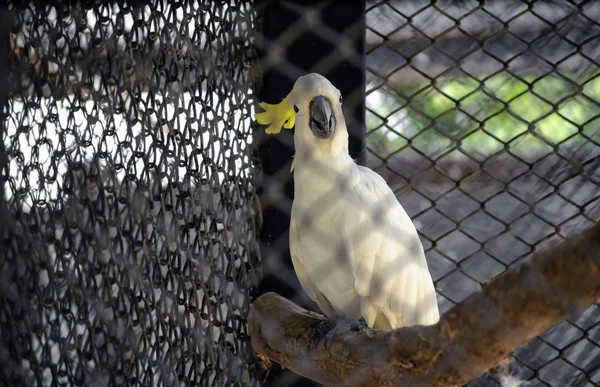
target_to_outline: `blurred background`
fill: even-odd
[[[319,71],[343,92],[351,155],[383,176],[415,224],[424,247],[442,313],[521,260],[600,221],[600,1],[470,1],[466,0],[302,1],[213,1],[83,2],[76,7],[35,2],[10,2],[0,8],[0,95],[2,106],[0,210],[0,381],[6,385],[315,385],[275,365],[267,371],[253,356],[247,332],[247,313],[254,297],[271,290],[316,311],[300,287],[290,262],[287,236],[294,181],[289,171],[293,152],[293,130],[269,137],[252,119],[259,100],[275,104],[288,94],[298,75]],[[595,304],[581,314],[575,315],[514,352],[507,372],[527,386],[600,386],[600,308]],[[506,375],[487,374],[472,386],[509,386]]]

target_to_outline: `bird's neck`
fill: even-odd
[[[311,183],[318,182],[325,184],[353,175],[353,172],[357,167],[354,161],[347,152],[339,152],[336,156],[323,158],[323,157],[314,158],[309,154],[305,154],[297,152],[292,163],[292,170],[296,183],[302,184],[310,181]]]
[[[321,208],[318,206],[315,207],[315,203],[321,202],[325,199],[335,197],[341,198],[349,187],[354,186],[358,168],[354,161],[347,152],[339,154],[335,157],[324,159],[319,159],[309,158],[297,154],[294,158],[293,164],[294,188],[294,205],[298,211],[310,208]]]

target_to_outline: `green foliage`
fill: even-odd
[[[438,157],[459,144],[464,151],[477,160],[482,160],[504,149],[506,143],[508,149],[525,149],[529,152],[546,152],[548,147],[566,142],[581,142],[592,136],[599,137],[600,117],[600,72],[585,75],[579,84],[570,79],[582,79],[581,74],[575,76],[552,73],[541,77],[531,76],[520,79],[504,71],[481,81],[468,77],[444,77],[417,87],[399,87],[380,93],[375,104],[368,100],[367,125],[369,132],[366,145],[378,155],[386,157],[409,144],[431,157]],[[581,131],[585,136],[576,135]]]

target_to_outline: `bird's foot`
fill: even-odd
[[[328,344],[333,338],[338,337],[350,331],[360,331],[365,329],[368,327],[364,318],[362,317],[358,320],[352,319],[342,315],[335,315],[328,318],[317,325],[310,338],[307,348],[308,352],[310,352],[315,349],[320,341],[323,340],[325,348],[328,348]]]

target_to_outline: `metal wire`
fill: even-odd
[[[151,2],[143,6],[91,1],[78,8],[14,2],[8,6],[14,23],[11,33],[9,116],[1,132],[9,163],[2,167],[0,318],[0,380],[7,385],[256,385],[245,317],[261,272],[257,240],[261,218],[257,192],[258,163],[255,156],[251,117],[258,68],[279,67],[295,80],[300,69],[275,50],[259,65],[254,43],[258,27],[253,1]],[[367,165],[384,177],[417,227],[435,284],[442,313],[510,266],[600,220],[600,2],[590,1],[473,1],[388,0],[366,2]],[[596,305],[564,322],[515,352],[507,373],[485,375],[471,386],[507,385],[507,374],[530,385],[600,385],[600,307]],[[340,51],[323,58],[322,68],[333,69],[342,58],[360,63],[362,58],[337,31],[317,27],[320,12],[305,13],[306,5],[291,4],[305,18],[274,43],[290,46],[303,28],[329,42],[339,42]],[[275,177],[260,199],[285,212],[291,207]],[[283,264],[272,269],[285,283],[296,277]],[[282,238],[262,251],[287,251],[287,238]],[[289,176],[289,163],[277,173]]]
[[[550,247],[600,220],[600,182],[598,174],[600,143],[600,63],[599,38],[600,2],[530,2],[370,1],[367,7],[367,78],[368,165],[384,176],[417,226],[435,283],[441,313],[473,293],[484,283],[536,251]],[[599,385],[600,343],[594,333],[599,330],[600,310],[596,304],[581,315],[572,317],[515,352],[508,374],[531,385],[573,386]],[[499,385],[499,375],[489,375],[470,385]]]
[[[248,385],[254,383],[246,317],[257,272],[256,236],[259,218],[255,192],[256,161],[252,154],[251,112],[253,99],[250,65],[256,56],[250,35],[256,19],[250,2],[151,2],[144,4],[88,2],[77,8],[40,2],[9,4],[14,24],[11,35],[9,116],[1,136],[10,163],[2,168],[5,197],[0,268],[2,283],[0,377],[3,385]]]

